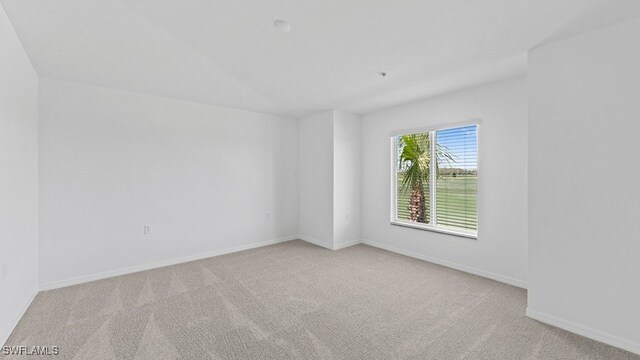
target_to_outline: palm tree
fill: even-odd
[[[399,165],[400,169],[404,174],[400,186],[403,192],[409,192],[409,221],[423,223],[428,223],[430,219],[427,218],[425,188],[425,184],[429,184],[431,173],[431,138],[430,133],[417,133],[402,136],[399,141]],[[446,147],[436,144],[436,154],[438,162],[455,162],[454,157]]]

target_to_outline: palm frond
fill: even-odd
[[[431,137],[429,133],[418,133],[401,136],[398,143],[399,157],[398,170],[403,173],[401,184],[401,191],[405,192],[414,189],[420,188],[429,183],[429,178],[431,174]],[[436,152],[435,154],[437,166],[445,165],[450,166],[458,161],[458,157],[449,149],[445,146],[437,143],[435,147]]]

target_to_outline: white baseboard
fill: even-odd
[[[306,235],[299,235],[298,238],[299,239],[318,246],[331,250],[333,250],[333,248],[331,245],[327,244],[324,242]]]
[[[368,240],[361,241],[365,244],[385,250],[422,260],[454,269],[500,282],[525,289],[527,288],[527,283],[524,281],[501,275],[496,274],[478,269],[455,263],[448,261],[435,258],[414,252],[394,247],[389,245]]]
[[[59,280],[40,284],[40,290],[42,291],[66,287],[79,284],[142,271],[198,260],[237,252],[284,242],[298,239],[298,235],[293,235],[277,239],[253,243],[236,247],[191,255],[183,257],[160,261],[148,264],[138,265],[130,267],[83,276],[63,280]]]
[[[35,298],[39,291],[35,287],[20,308],[14,319],[11,323],[7,324],[9,326],[5,329],[0,329],[1,333],[0,334],[0,344],[4,345],[15,328]]]
[[[334,245],[332,244],[330,245],[325,242],[319,240],[305,235],[299,235],[298,237],[299,239],[321,247],[331,250],[339,250],[345,248],[362,243],[360,239],[350,241]]]
[[[358,239],[356,240],[354,240],[337,244],[333,246],[333,250],[338,250],[353,246],[362,243],[362,240]]]
[[[605,333],[576,323],[559,318],[555,316],[527,308],[526,315],[530,318],[562,329],[606,344],[640,355],[640,344]]]

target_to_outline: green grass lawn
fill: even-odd
[[[460,176],[454,177],[448,176],[438,180],[436,192],[437,196],[437,224],[444,227],[473,231],[477,230],[477,176]],[[409,194],[401,191],[398,186],[398,220],[408,220],[408,209]],[[429,198],[430,193],[427,185],[425,188],[425,195]],[[430,202],[428,199],[427,204],[427,211],[430,212]],[[402,181],[399,177],[398,184]]]

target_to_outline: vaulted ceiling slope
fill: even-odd
[[[525,51],[540,44],[640,15],[640,0],[630,0],[187,0],[1,0],[24,46],[40,76],[280,115],[297,116],[331,108],[363,113],[477,82],[495,80],[526,71]],[[286,19],[294,29],[289,32],[278,32],[273,25],[275,19]],[[389,74],[384,80],[378,75],[382,70]]]

